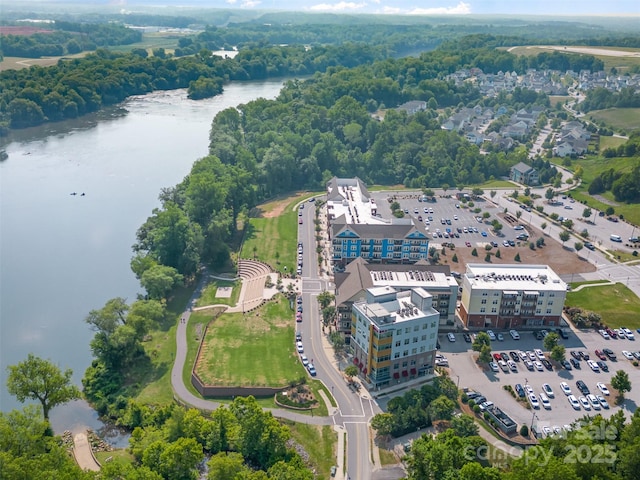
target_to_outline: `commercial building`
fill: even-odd
[[[427,259],[429,242],[427,231],[422,223],[415,221],[412,217],[392,220],[381,218],[375,200],[370,195],[365,185],[359,178],[341,179],[334,177],[327,184],[327,218],[329,223],[328,232],[331,243],[332,259],[334,263],[343,266],[355,259],[361,257],[371,262],[394,263],[414,263],[421,259]]]
[[[414,264],[390,264],[368,263],[362,258],[357,258],[346,266],[345,271],[335,273],[334,278],[336,289],[336,305],[338,314],[335,328],[345,336],[345,343],[349,344],[351,331],[352,305],[356,302],[365,300],[367,288],[389,286],[398,291],[404,291],[420,287],[429,293],[432,297],[432,306],[439,314],[439,326],[453,325],[455,319],[458,284],[450,274],[450,265],[431,265],[421,260]]]
[[[559,327],[567,290],[567,284],[547,265],[528,265],[510,264],[502,265],[468,264],[466,272],[462,277],[462,289],[460,305],[458,313],[463,323],[471,329],[497,328],[495,329]]]
[[[352,337],[351,346],[354,364],[359,367],[362,376],[372,389],[404,382],[433,372],[437,339],[439,314],[433,309],[431,295],[422,288],[416,288],[410,291],[399,292],[391,287],[374,287],[366,290],[365,300],[352,304]]]

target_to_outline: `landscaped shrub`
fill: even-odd
[[[469,407],[473,409],[476,405],[476,403],[474,399],[469,399],[468,402]]]
[[[473,408],[474,413],[478,414],[479,412],[480,414],[480,409],[479,405],[475,405]]]
[[[528,437],[529,433],[529,429],[527,425],[525,424],[526,425],[522,425],[520,429],[520,435],[524,437]]]
[[[461,398],[461,400],[463,404],[467,404],[469,402],[468,395],[467,397],[466,393],[462,393]]]

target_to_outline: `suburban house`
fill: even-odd
[[[471,329],[481,330],[489,328],[502,329],[542,327],[559,327],[567,291],[567,285],[548,265],[529,265],[507,264],[499,265],[477,264],[468,264],[466,273],[462,276],[462,292],[458,314],[464,325]]]
[[[404,264],[391,264],[367,263],[363,258],[358,258],[347,265],[344,272],[336,272],[334,278],[336,289],[336,306],[338,314],[336,324],[336,330],[344,335],[345,343],[350,344],[352,307],[355,302],[364,301],[367,288],[389,286],[398,291],[405,291],[420,287],[429,293],[432,297],[432,306],[439,314],[439,326],[453,325],[455,319],[458,285],[456,281],[450,274],[450,267],[446,265],[431,265],[422,260],[412,265]]]
[[[415,101],[409,101],[399,106],[396,110],[401,111],[405,111],[409,115],[414,115],[414,114],[427,109],[427,102],[423,101],[419,101],[413,100]]]
[[[511,166],[510,177],[511,180],[525,185],[539,185],[539,175],[537,171],[532,167],[522,162],[520,162],[512,167]]]
[[[353,356],[353,363],[359,368],[361,376],[373,389],[404,382],[432,373],[434,365],[438,331],[438,312],[433,309],[431,295],[422,288],[416,288],[409,291],[399,292],[389,286],[368,288],[365,293],[365,299],[354,303],[352,309],[352,340],[350,345]]]

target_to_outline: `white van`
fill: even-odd
[[[616,242],[622,242],[622,239],[620,235],[612,234],[610,236],[610,240]]]

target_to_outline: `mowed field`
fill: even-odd
[[[201,352],[196,364],[196,371],[204,383],[221,386],[259,386],[280,387],[305,376],[305,371],[295,350],[294,337],[294,314],[286,298],[280,296],[277,301],[268,303],[261,308],[244,316],[240,313],[224,314],[217,318],[211,323],[203,340]]]
[[[589,118],[598,121],[603,121],[612,127],[616,130],[624,130],[628,131],[640,129],[640,108],[608,108],[610,109],[599,110],[595,110],[588,113]]]

